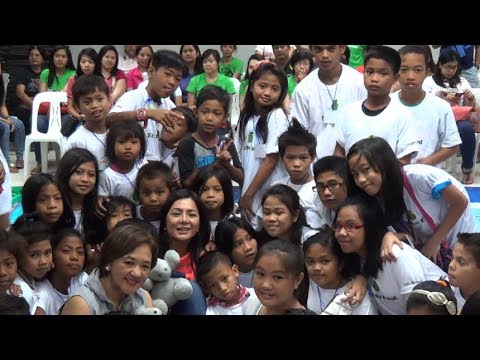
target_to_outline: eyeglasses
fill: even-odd
[[[335,232],[338,232],[342,230],[342,228],[346,230],[348,232],[353,232],[359,229],[364,227],[364,224],[359,225],[349,224],[334,223],[332,226],[332,227]]]
[[[443,68],[449,71],[456,71],[458,69],[458,65],[442,65]]]
[[[333,181],[335,182],[330,182],[325,185],[323,184],[317,184],[317,185],[312,187],[313,192],[318,192],[316,191],[324,192],[328,187],[329,191],[332,191],[337,190],[342,186],[343,182],[337,182]]]

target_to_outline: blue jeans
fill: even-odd
[[[47,133],[49,124],[49,119],[47,115],[40,115],[39,113],[37,120],[37,128],[39,132],[43,133]],[[40,145],[37,141],[36,143],[34,143],[35,156],[37,163],[41,164],[41,156]],[[69,114],[65,114],[61,116],[62,122],[63,123],[65,119],[69,117],[70,116]]]
[[[461,77],[464,77],[469,83],[472,88],[478,88],[480,87],[478,75],[478,69],[474,66],[473,65],[470,69],[462,70],[461,75]]]
[[[25,128],[24,123],[15,116],[11,116],[11,119],[15,127],[14,134],[14,142],[16,146],[16,155],[17,159],[23,159],[24,150],[25,146]],[[9,145],[10,143],[10,128],[8,124],[4,122],[0,122],[4,130],[1,135],[0,140],[0,146],[3,153],[6,159],[7,163],[10,163]]]
[[[180,300],[170,309],[169,314],[176,315],[205,315],[207,308],[206,298],[204,294],[202,289],[198,283],[190,280],[193,289],[193,293],[191,297],[185,300]]]
[[[475,149],[475,133],[473,129],[472,122],[468,120],[459,120],[461,121],[456,121],[456,123],[462,143],[460,145],[460,150],[462,158],[462,168],[467,170],[473,168],[474,160],[473,158]]]

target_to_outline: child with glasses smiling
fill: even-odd
[[[335,236],[343,252],[347,254],[345,261],[345,268],[354,273],[359,271],[368,278],[368,292],[373,299],[379,313],[385,315],[405,315],[408,296],[416,284],[426,280],[438,280],[446,277],[446,273],[418,251],[406,245],[402,249],[397,245],[393,245],[393,250],[398,259],[394,262],[383,262],[380,257],[383,236],[387,233],[385,216],[376,199],[365,194],[359,194],[348,198],[339,208],[334,223]]]

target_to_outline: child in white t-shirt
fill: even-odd
[[[252,298],[256,298],[255,292],[251,288],[249,289],[237,283],[238,270],[237,265],[232,264],[228,256],[220,252],[212,251],[203,255],[198,261],[196,278],[204,290],[209,296],[207,299],[208,307],[205,315],[242,315],[246,304]]]
[[[322,227],[325,223],[321,213],[322,205],[318,196],[314,191],[315,185],[314,177],[311,173],[311,166],[316,157],[316,138],[311,134],[294,118],[288,130],[281,135],[278,142],[279,149],[279,153],[289,175],[274,182],[272,185],[281,184],[287,185],[298,193],[301,204],[305,211],[307,225],[311,228],[318,229]]]

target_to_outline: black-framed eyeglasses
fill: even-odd
[[[331,191],[338,190],[343,184],[343,182],[339,182],[333,181],[332,182],[328,182],[325,186],[325,184],[317,184],[317,185],[312,187],[312,190],[315,192],[324,192],[328,187],[329,191]]]

